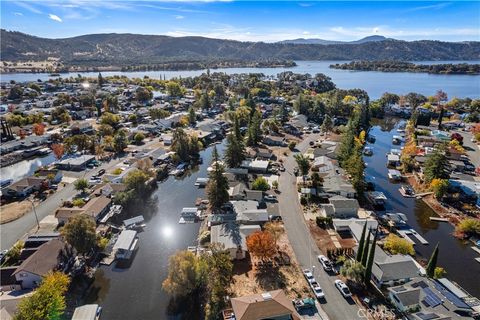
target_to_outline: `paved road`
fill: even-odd
[[[17,240],[22,238],[36,226],[36,220],[32,209],[31,211],[18,219],[0,226],[0,250],[9,249]],[[72,182],[65,187],[49,197],[43,202],[37,205],[35,208],[39,221],[48,215],[53,214],[58,207],[62,204],[63,200],[69,199],[76,194],[73,184]],[[124,160],[126,156],[114,159],[106,163],[104,163],[96,169],[88,170],[84,175],[87,180],[101,169],[108,170]],[[136,148],[139,149],[145,149],[155,144],[156,140],[154,140]]]
[[[281,192],[278,198],[279,203],[280,213],[283,219],[289,240],[295,253],[297,260],[302,268],[307,268],[311,269],[315,265],[314,276],[321,286],[325,294],[326,302],[322,304],[322,308],[328,315],[330,319],[347,320],[360,318],[357,313],[359,309],[352,299],[346,301],[334,285],[335,276],[328,275],[323,269],[317,259],[318,254],[322,254],[312,239],[301,210],[296,185],[296,178],[293,171],[296,166],[295,161],[291,155],[283,162],[286,170],[279,178],[279,189]],[[318,138],[318,135],[311,135],[297,145],[297,149],[303,151],[308,147],[308,143]]]
[[[19,239],[25,235],[36,226],[36,221],[33,209],[20,218],[11,222],[1,225],[1,241],[0,246],[1,250],[8,249]],[[71,183],[49,197],[43,202],[34,206],[39,220],[40,221],[48,215],[53,214],[58,207],[62,204],[63,200],[67,200],[76,194],[73,183]],[[101,165],[98,168],[86,171],[84,176],[87,180],[101,169],[107,170],[125,159],[123,158],[117,158]]]

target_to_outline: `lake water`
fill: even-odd
[[[269,76],[274,76],[283,71],[291,71],[297,73],[309,73],[313,75],[317,73],[323,73],[331,77],[338,88],[346,89],[359,88],[366,90],[372,99],[377,99],[386,91],[400,94],[406,94],[410,92],[416,92],[427,96],[434,95],[437,90],[441,89],[447,93],[449,97],[461,97],[480,98],[480,75],[439,75],[423,73],[407,73],[403,72],[393,73],[370,71],[355,71],[332,69],[328,68],[330,64],[347,62],[349,61],[296,61],[297,66],[285,68],[229,68],[211,69],[211,72],[224,72],[228,74],[243,73],[262,73]],[[168,79],[179,77],[189,77],[201,75],[206,70],[196,70],[194,71],[159,71],[137,72],[102,72],[103,76],[122,75],[129,77],[144,77]],[[19,82],[51,79],[47,73],[30,74],[20,73],[0,74],[0,82],[13,80]],[[419,63],[429,64],[436,63],[480,63],[480,61],[424,61]],[[97,77],[98,72],[85,72],[81,73],[83,77]],[[78,73],[64,73],[61,77],[76,77]]]
[[[23,160],[19,162],[9,166],[0,168],[0,176],[2,180],[7,179],[12,179],[14,182],[31,175],[39,168],[43,166],[47,166],[55,161],[55,157],[52,152],[48,155],[43,157],[39,157],[32,159],[27,160]]]
[[[381,121],[371,129],[371,133],[376,137],[376,142],[372,145],[374,153],[372,157],[364,157],[367,167],[365,171],[366,176],[374,178],[376,190],[383,192],[388,199],[386,207],[387,212],[402,212],[408,217],[408,224],[428,241],[429,245],[423,245],[417,242],[415,246],[416,254],[422,258],[428,260],[436,244],[439,243],[439,255],[437,265],[446,269],[447,278],[456,282],[474,296],[480,297],[480,287],[478,279],[480,272],[480,264],[473,259],[479,256],[471,247],[471,243],[458,240],[451,235],[454,229],[449,223],[430,221],[429,216],[438,216],[430,207],[421,200],[414,198],[403,198],[399,191],[401,184],[390,183],[387,175],[388,171],[386,164],[386,154],[393,148],[392,141],[393,135],[398,135],[397,131],[400,121],[394,118],[389,118]],[[416,242],[416,237],[410,237]]]
[[[130,267],[120,268],[113,266],[99,268],[95,275],[95,280],[87,296],[86,303],[99,303],[102,307],[102,319],[108,320],[127,319],[177,319],[166,314],[170,303],[170,296],[162,290],[162,283],[168,274],[168,258],[178,250],[185,250],[189,246],[196,245],[196,241],[200,224],[178,224],[182,207],[193,207],[197,197],[204,197],[204,189],[199,189],[193,185],[198,177],[207,177],[207,169],[211,162],[212,146],[201,153],[203,164],[180,179],[176,179],[171,176],[165,181],[159,184],[157,189],[150,198],[150,205],[145,205],[131,212],[133,216],[141,214],[145,216],[147,223],[145,230],[139,234],[139,247],[136,255],[132,258]],[[218,144],[217,148],[220,154],[224,148],[223,144]],[[196,319],[193,315],[187,319]],[[145,198],[145,203],[149,202]]]

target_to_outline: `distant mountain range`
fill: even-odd
[[[480,59],[480,42],[466,42],[456,43],[425,40],[417,41],[403,41],[374,36],[347,43],[320,43],[326,40],[312,39],[296,40],[280,43],[247,42],[199,37],[172,37],[160,35],[120,34],[93,34],[61,39],[48,39],[2,29],[0,34],[1,44],[0,54],[4,65],[8,62],[12,64],[17,62],[55,60],[66,68],[83,67],[99,67],[112,66],[119,67],[181,62],[186,63],[198,62],[207,63],[223,61],[243,61],[294,60],[401,60],[405,61],[426,60],[469,60]]]
[[[326,40],[314,38],[307,38],[309,39],[302,38],[287,40],[280,41],[277,43],[288,44],[316,44],[321,45],[344,44],[359,44],[368,42],[372,42],[388,40],[396,40],[391,38],[387,38],[383,36],[377,35],[371,35],[373,36],[368,36],[358,40],[352,41],[342,41]]]

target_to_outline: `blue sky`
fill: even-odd
[[[241,1],[109,1],[76,0],[7,1],[1,0],[1,27],[8,30],[13,30],[48,38],[61,38],[93,33],[129,33],[158,34],[174,36],[200,36],[247,41],[264,41],[268,42],[298,38],[319,38],[331,40],[354,40],[367,36],[376,34],[406,40],[429,39],[451,41],[480,40],[480,2],[454,1],[439,1],[367,2],[355,1],[351,2],[301,1],[267,1],[263,2]]]

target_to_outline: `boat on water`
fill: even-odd
[[[1,180],[0,183],[0,187],[3,188],[4,188],[10,185],[13,181],[12,179],[3,179],[5,180]]]
[[[175,169],[170,172],[170,175],[179,176],[183,175],[188,167],[188,164],[184,163],[180,163]]]
[[[392,139],[392,143],[398,145],[402,143],[403,139],[402,137],[398,135],[394,135]]]
[[[367,192],[367,200],[372,204],[375,206],[383,206],[386,204],[387,198],[384,194],[383,192],[375,191],[369,191],[371,192]]]
[[[367,142],[371,143],[375,143],[376,139],[376,137],[374,135],[368,134],[366,139],[367,141]]]
[[[401,181],[403,177],[402,176],[401,172],[397,170],[393,169],[389,169],[387,174],[389,179],[393,181]]]
[[[209,180],[209,178],[197,178],[195,184],[195,186],[201,187],[205,187],[207,184]]]
[[[123,230],[120,234],[116,242],[113,247],[113,251],[115,252],[115,257],[118,259],[126,260],[130,259],[132,255],[138,246],[138,242],[137,231],[133,230]]]
[[[367,156],[372,156],[373,154],[373,148],[367,146],[367,147],[364,148],[363,154]]]

